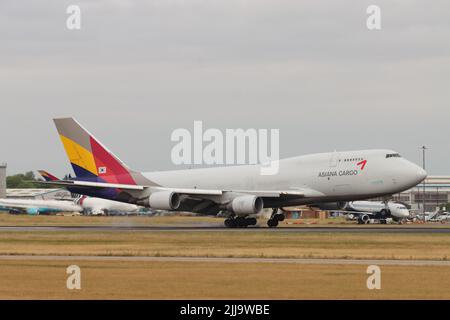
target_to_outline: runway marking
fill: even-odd
[[[443,266],[450,267],[450,261],[430,260],[394,260],[358,259],[313,259],[291,258],[248,258],[192,257],[147,257],[137,256],[133,257],[127,256],[56,256],[22,255],[0,255],[0,260],[18,261],[17,260],[23,261],[27,260],[32,261],[120,261],[143,262],[179,262],[224,263],[260,263],[281,264],[322,265],[379,265],[402,266]]]

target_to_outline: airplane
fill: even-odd
[[[402,223],[408,218],[410,217],[410,213],[407,207],[403,204],[390,201],[389,202],[375,201],[353,201],[346,204],[344,213],[348,214],[349,218],[357,218],[358,224],[366,224],[370,223],[371,219],[379,220],[381,224],[386,224],[388,217],[395,221]]]
[[[433,212],[426,212],[425,215],[425,222],[439,222],[444,223],[448,221],[450,221],[450,213],[440,209],[441,208],[435,208],[437,209]],[[422,214],[418,214],[419,218],[421,215]]]
[[[0,199],[0,211],[5,210],[12,214],[16,214],[25,213],[29,215],[34,215],[51,214],[63,212],[76,212],[93,215],[108,215],[112,213],[119,212],[134,213],[139,211],[139,207],[135,205],[103,199],[84,196],[77,196],[77,198],[72,201],[62,200],[46,200],[24,199]]]
[[[311,205],[328,208],[341,209],[346,202],[379,197],[387,197],[413,187],[420,183],[427,175],[425,170],[400,156],[397,152],[390,150],[362,150],[313,154],[278,160],[278,173],[274,175],[261,175],[261,164],[232,166],[142,173],[131,169],[103,145],[79,123],[73,118],[57,118],[54,122],[69,160],[75,173],[75,177],[68,180],[51,181],[52,184],[62,185],[72,192],[89,196],[135,204],[158,210],[186,211],[202,214],[215,214],[223,211],[228,215],[224,222],[226,227],[245,227],[258,224],[255,216],[265,208],[273,208],[272,214],[267,223],[269,227],[275,227],[285,218],[279,208],[300,205]]]
[[[118,212],[122,212],[131,213],[138,212],[140,208],[136,205],[99,198],[90,197],[81,195],[77,195],[74,203],[82,207],[84,213],[94,215],[107,215],[111,213]],[[39,174],[48,182],[55,181],[59,181],[60,179],[44,170],[38,170]]]
[[[108,215],[121,212],[124,213],[135,213],[139,212],[140,208],[136,205],[110,200],[85,196],[79,196],[75,201],[83,207],[86,214],[95,215]]]
[[[83,212],[83,208],[78,204],[70,201],[56,200],[45,200],[23,199],[0,199],[0,210],[6,210],[12,214],[16,214],[25,213],[29,215],[33,215],[48,214],[64,212]]]
[[[448,212],[444,212],[440,213],[435,219],[436,219],[436,222],[440,222],[442,223],[449,222],[450,220],[450,213]]]

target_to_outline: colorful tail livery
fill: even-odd
[[[136,185],[136,181],[132,175],[134,172],[129,168],[105,147],[73,118],[62,118],[60,119],[54,119],[59,135],[77,178],[80,180],[119,184]]]
[[[46,181],[50,182],[53,181],[59,181],[59,179],[55,176],[51,174],[44,170],[38,170],[38,172],[45,180]]]

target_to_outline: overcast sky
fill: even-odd
[[[71,170],[51,119],[55,117],[73,116],[131,167],[145,171],[178,168],[171,162],[170,151],[175,144],[169,140],[173,130],[180,127],[192,129],[194,120],[203,120],[205,128],[280,128],[280,157],[296,156],[309,153],[370,148],[388,148],[396,150],[412,161],[421,164],[420,145],[428,145],[428,170],[430,174],[450,174],[450,2],[446,0],[432,2],[407,0],[369,1],[216,0],[148,0],[30,1],[0,0],[0,132],[1,136],[0,161],[8,161],[9,174],[44,168],[61,175]],[[370,32],[366,27],[366,8],[371,4],[380,5],[382,17],[382,30]],[[71,4],[80,5],[82,12],[81,30],[71,31],[66,28],[66,8]]]

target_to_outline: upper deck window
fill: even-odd
[[[399,157],[397,158],[401,157],[401,155],[397,153],[393,153],[391,154],[386,154],[386,158],[390,158]]]

